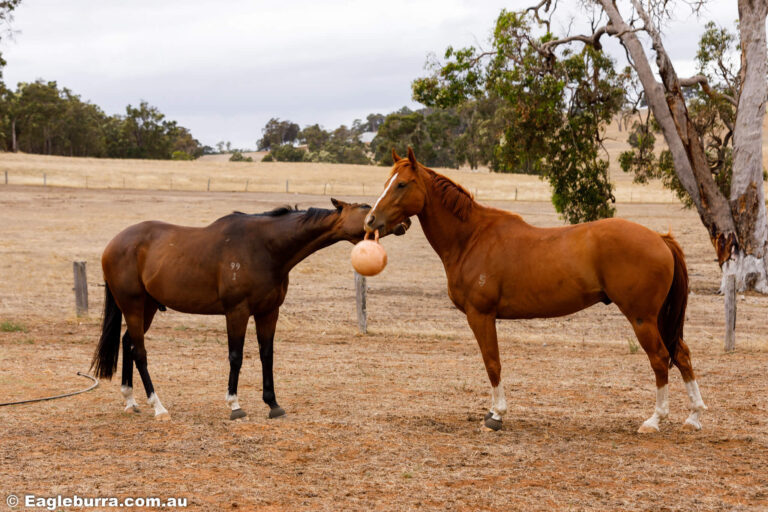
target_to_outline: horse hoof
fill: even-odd
[[[140,413],[140,411],[139,407],[135,405],[125,407],[123,412],[130,415],[130,414],[135,413]]]
[[[639,427],[637,432],[643,434],[648,434],[657,433],[659,432],[659,428],[652,425],[649,425],[644,423]]]
[[[484,426],[493,431],[497,431],[501,429],[502,425],[502,420],[497,420],[492,417],[492,413],[488,413],[484,420]]]
[[[166,412],[165,412],[158,415],[155,415],[155,420],[164,422],[166,421],[170,421],[170,414]]]
[[[246,414],[242,409],[238,408],[239,409],[232,410],[230,416],[230,420],[234,420],[242,418],[246,416]]]
[[[488,411],[484,417],[484,421],[486,421],[491,418],[492,418],[493,413],[489,411],[489,413]]]
[[[282,416],[286,414],[285,410],[282,407],[278,406],[271,409],[268,417],[271,419],[277,418]]]
[[[687,419],[682,428],[686,431],[691,431],[693,432],[701,430],[701,424],[688,420]]]

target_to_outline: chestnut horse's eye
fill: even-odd
[[[407,184],[406,182],[399,182],[397,186],[398,189],[406,188]]]

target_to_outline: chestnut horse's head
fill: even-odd
[[[399,158],[393,147],[392,154],[394,165],[390,177],[385,186],[384,191],[365,218],[365,231],[376,231],[385,232],[402,223],[408,221],[411,216],[419,214],[424,207],[428,192],[425,183],[419,177],[418,165],[413,151],[409,146],[407,158]]]
[[[340,238],[355,243],[361,241],[365,236],[365,231],[363,227],[363,223],[371,208],[369,204],[353,203],[348,203],[331,197],[331,202],[337,211],[338,217],[336,224]],[[380,236],[385,236],[389,234],[404,235],[411,223],[409,219],[407,221],[398,223],[391,229],[380,229]]]

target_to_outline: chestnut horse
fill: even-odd
[[[158,309],[164,311],[167,307],[186,313],[226,316],[230,370],[226,401],[231,410],[230,420],[246,416],[238,403],[237,390],[247,324],[251,315],[255,319],[263,379],[263,400],[270,408],[269,418],[281,417],[285,412],[276,401],[272,372],[274,335],[279,309],[286,295],[289,271],[302,260],[316,251],[342,240],[356,243],[364,238],[363,219],[370,209],[370,205],[346,203],[333,199],[334,210],[311,208],[303,212],[284,207],[260,214],[232,213],[203,228],[184,227],[153,221],[136,224],[119,233],[107,246],[101,259],[106,288],[102,334],[91,364],[97,377],[110,379],[117,368],[122,316],[126,319],[127,330],[123,338],[122,393],[126,401],[125,411],[139,412],[132,386],[134,361],[157,419],[168,419],[169,415],[155,392],[148,370],[144,337]],[[403,223],[392,230],[402,235],[410,223]]]
[[[600,302],[614,302],[630,322],[655,374],[657,390],[655,412],[640,428],[638,432],[658,432],[660,420],[668,415],[668,369],[674,363],[681,372],[690,400],[691,412],[684,425],[685,429],[700,430],[700,414],[705,410],[692,367],[689,350],[682,338],[688,291],[687,271],[681,247],[670,235],[660,235],[638,224],[619,219],[610,219],[558,228],[539,228],[527,224],[519,215],[481,205],[461,186],[417,162],[411,148],[403,160],[393,151],[394,166],[383,192],[366,218],[366,230],[385,230],[414,215],[418,217],[426,237],[443,262],[448,280],[448,293],[455,306],[465,314],[479,345],[492,388],[492,405],[485,418],[485,426],[495,430],[500,429],[506,408],[497,340],[496,319],[509,319],[553,317],[571,314]]]

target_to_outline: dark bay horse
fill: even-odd
[[[466,190],[449,179],[419,164],[409,147],[408,158],[401,159],[393,150],[394,167],[383,192],[366,218],[366,230],[384,230],[414,215],[418,217],[426,237],[443,262],[448,280],[448,293],[456,307],[464,313],[479,345],[492,388],[492,405],[485,418],[485,426],[495,430],[500,429],[506,408],[497,340],[496,319],[556,317],[573,313],[600,302],[616,304],[629,321],[655,372],[657,390],[655,412],[640,428],[638,432],[658,432],[660,420],[668,415],[668,370],[674,363],[681,372],[690,401],[691,412],[683,427],[692,430],[701,429],[700,415],[706,408],[702,400],[691,363],[689,350],[682,338],[688,292],[688,277],[682,249],[670,235],[660,235],[638,224],[619,219],[610,219],[558,228],[539,228],[529,225],[518,215],[478,204]]]
[[[101,259],[106,286],[105,307],[101,338],[91,364],[97,377],[110,379],[117,368],[122,316],[126,318],[127,330],[122,340],[123,358],[121,391],[126,401],[125,411],[139,411],[133,395],[132,376],[135,363],[156,418],[168,420],[169,416],[156,394],[148,371],[144,335],[149,328],[156,312],[168,308],[187,313],[226,316],[230,370],[226,401],[231,410],[230,419],[245,417],[238,402],[237,389],[247,323],[252,315],[255,319],[263,379],[263,399],[270,408],[269,418],[282,416],[285,412],[276,401],[273,379],[273,341],[279,309],[286,295],[289,271],[302,260],[316,251],[342,240],[356,243],[364,238],[363,220],[371,208],[367,204],[350,204],[332,198],[334,209],[311,209],[302,211],[284,207],[260,214],[249,215],[237,212],[223,217],[204,228],[185,227],[154,221],[137,224],[122,231],[107,246]],[[391,232],[403,234],[410,223],[404,223],[389,231],[381,230],[382,236]]]

